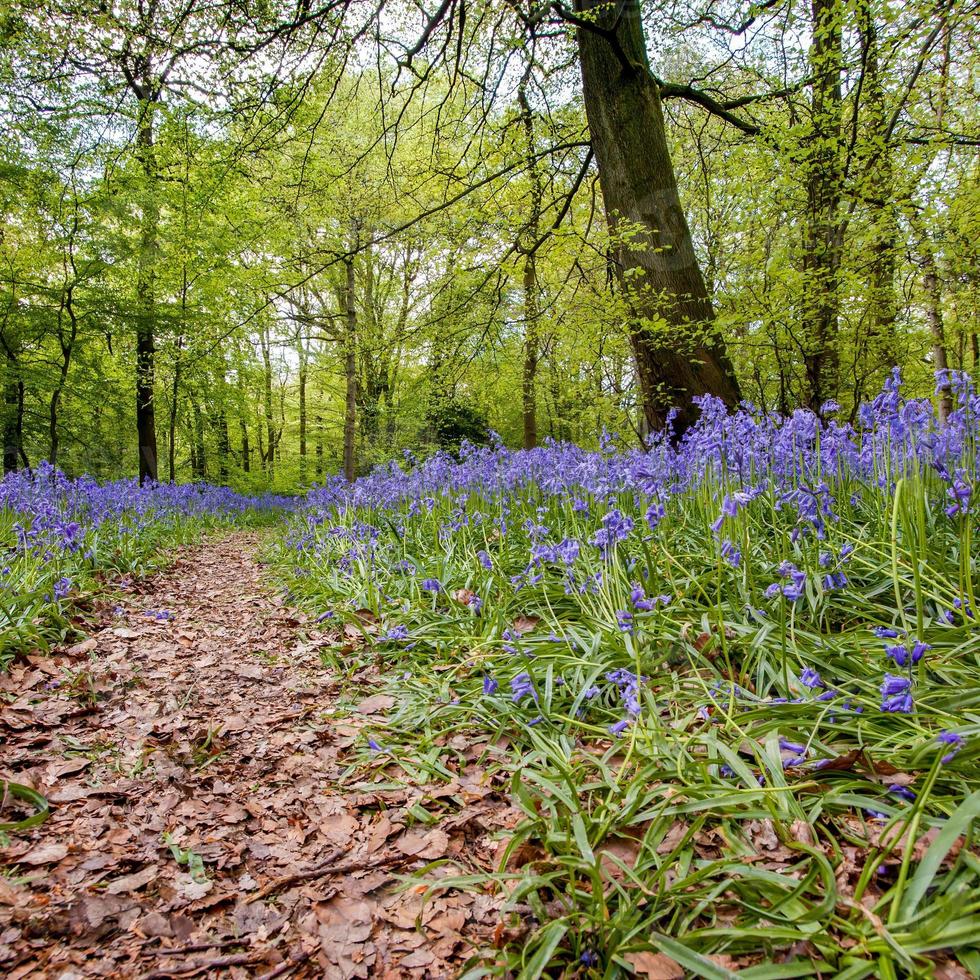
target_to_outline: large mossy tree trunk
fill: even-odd
[[[677,409],[676,428],[682,432],[698,418],[694,397],[710,393],[735,406],[741,394],[723,343],[714,330],[714,313],[681,203],[667,141],[659,86],[649,67],[638,0],[622,0],[614,4],[592,0],[576,0],[577,32],[585,107],[610,231],[616,242],[617,270],[631,310],[630,337],[638,375],[645,418],[652,429],[664,428],[670,409]]]

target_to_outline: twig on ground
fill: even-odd
[[[175,964],[173,968],[168,968],[152,972],[144,975],[142,980],[162,980],[175,976],[190,976],[206,970],[253,963],[264,955],[264,951],[254,950],[248,953],[233,954],[214,958],[207,960],[192,961],[182,966]]]
[[[309,960],[313,954],[311,950],[291,955],[291,956],[276,967],[269,971],[258,976],[255,980],[274,980]]]
[[[378,868],[411,860],[410,855],[389,855],[374,859],[368,858],[343,864],[333,864],[339,854],[336,850],[329,858],[312,868],[280,877],[267,884],[246,899],[246,905],[260,900],[291,885],[325,876],[350,873]]]

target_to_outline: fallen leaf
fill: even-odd
[[[645,951],[626,954],[625,959],[632,967],[635,973],[653,980],[683,980],[685,975],[684,970],[676,961],[663,954]]]
[[[20,890],[11,885],[3,876],[0,876],[0,905],[14,906],[20,904],[21,900],[21,894]]]
[[[34,866],[56,863],[68,855],[68,848],[64,843],[52,842],[40,844],[19,858],[14,859],[16,864],[23,864]]]
[[[443,856],[448,848],[449,838],[445,831],[435,828],[423,834],[417,831],[408,831],[395,841],[395,845],[403,854],[428,859],[433,859]]]
[[[68,648],[66,652],[70,656],[81,656],[89,653],[95,650],[98,646],[98,642],[94,637],[90,637]]]
[[[159,870],[157,865],[150,865],[140,871],[111,881],[105,889],[105,893],[110,895],[127,894],[142,888],[157,877]]]
[[[540,623],[540,617],[531,615],[521,615],[516,617],[513,623],[513,630],[520,635],[530,632]]]
[[[388,695],[378,694],[366,698],[357,705],[356,710],[358,713],[367,715],[379,713],[390,709],[395,703],[395,699]]]

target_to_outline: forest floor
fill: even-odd
[[[97,606],[83,628],[88,638],[49,655],[21,658],[0,681],[0,778],[31,786],[49,799],[51,818],[30,831],[0,837],[0,973],[9,979],[93,977],[454,977],[475,945],[487,948],[502,937],[498,895],[443,892],[427,898],[424,886],[403,876],[439,858],[491,866],[498,833],[518,820],[499,789],[476,774],[451,785],[411,786],[353,774],[345,756],[372,718],[391,706],[368,671],[338,679],[322,663],[318,648],[345,640],[313,626],[271,592],[257,557],[262,540],[257,532],[237,532],[186,550],[165,572],[120,585],[117,599]],[[412,818],[426,806],[427,824]]]

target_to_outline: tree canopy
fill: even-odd
[[[637,441],[666,424],[680,431],[695,418],[700,393],[786,412],[799,406],[851,415],[897,364],[914,391],[930,392],[936,369],[980,370],[977,231],[980,220],[976,115],[976,4],[926,0],[900,5],[869,0],[530,3],[442,2],[216,3],[199,0],[42,1],[9,4],[0,23],[0,111],[7,137],[0,148],[0,371],[5,471],[48,460],[69,471],[290,488],[466,439],[530,446],[547,437],[595,445],[606,430]]]

